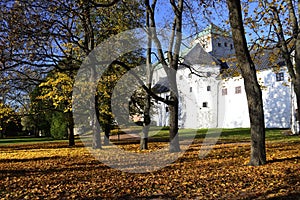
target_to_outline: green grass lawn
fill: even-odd
[[[250,133],[250,129],[248,128],[237,128],[233,129],[200,129],[196,131],[197,130],[191,129],[181,129],[179,130],[179,134],[181,138],[190,137],[194,137],[194,135],[196,139],[203,139],[206,137],[219,137],[219,141],[224,142],[246,142],[250,141],[251,138]],[[266,141],[270,142],[275,141],[279,142],[282,141],[300,141],[300,136],[294,136],[283,134],[287,130],[281,129],[266,129]],[[168,138],[169,134],[168,130],[162,130],[158,132],[157,131],[150,133],[150,136],[154,138]]]
[[[222,132],[220,139],[221,140],[232,142],[240,142],[251,141],[250,130],[249,128],[238,128],[236,129],[223,129]],[[288,130],[280,129],[266,129],[266,141],[268,142],[295,141],[300,141],[300,137],[299,136],[295,136],[287,135],[284,133]]]
[[[197,130],[193,129],[179,129],[179,135],[181,139],[190,138],[200,139],[209,138],[216,138],[217,136],[219,142],[233,143],[242,142],[250,142],[250,128],[236,128],[234,129],[201,129]],[[61,142],[65,142],[68,140],[55,140],[49,137],[41,137],[37,138],[33,137],[16,137],[12,138],[8,138],[0,139],[0,145],[29,143],[46,142],[55,142],[59,141]],[[300,141],[300,136],[290,136],[283,133],[287,130],[279,129],[266,129],[266,142],[279,142],[286,141],[284,142]],[[153,138],[157,140],[161,139],[166,142],[169,137],[169,131],[165,129],[160,130],[160,127],[154,127],[149,133],[149,137]],[[80,139],[77,136],[76,139]]]
[[[0,139],[0,143],[1,145],[8,144],[25,143],[29,143],[44,142],[53,141],[53,139],[52,138],[44,137],[37,137],[39,138],[33,137],[11,137],[13,138],[8,138]]]

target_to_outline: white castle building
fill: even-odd
[[[243,79],[235,69],[234,63],[227,61],[234,57],[234,49],[232,39],[229,34],[212,24],[200,33],[190,49],[182,53],[182,57],[185,65],[180,66],[177,75],[177,80],[179,92],[179,126],[182,128],[227,128],[250,127],[248,108]],[[270,63],[269,56],[264,54],[258,56],[254,59],[258,71],[257,76],[262,88],[265,118],[265,124],[267,128],[290,128],[294,130],[295,112],[296,106],[295,97],[284,62]],[[163,68],[159,68],[154,72],[153,79],[154,90],[161,96],[168,98],[169,89],[168,84],[168,80]],[[156,102],[155,109],[155,113],[151,120],[159,126],[169,126],[169,116],[167,104]],[[226,63],[220,60],[226,60]]]

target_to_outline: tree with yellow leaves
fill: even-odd
[[[246,23],[250,28],[253,33],[251,33],[252,40],[254,48],[268,49],[273,51],[275,55],[270,60],[275,67],[280,56],[285,62],[296,97],[297,106],[300,107],[300,29],[299,6],[300,1],[286,0],[274,0],[270,1],[266,0],[260,0],[258,1],[253,1],[247,6],[256,5],[257,9],[254,10],[253,14],[248,13],[245,17],[246,19]],[[298,108],[297,114],[300,118],[300,111]]]
[[[60,116],[64,113],[67,124],[67,129],[68,133],[67,133],[69,140],[69,146],[75,145],[74,136],[74,124],[72,112],[72,92],[73,88],[74,78],[70,73],[53,71],[46,79],[44,83],[43,81],[39,86],[41,93],[37,98],[37,99],[41,100],[45,103],[50,103],[49,107],[54,107],[54,111],[61,113]],[[58,116],[58,115],[54,113],[53,117]],[[65,130],[60,130],[63,131]]]

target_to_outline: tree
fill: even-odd
[[[26,1],[22,0],[15,2],[16,1],[5,0],[5,3],[1,3],[1,8],[4,14],[0,16],[5,20],[1,31],[4,41],[1,41],[1,63],[6,72],[13,69],[13,73],[20,73],[29,80],[32,80],[27,77],[35,77],[34,83],[38,85],[45,76],[32,76],[28,71],[36,72],[36,74],[47,74],[55,68],[60,72],[68,71],[76,73],[83,60],[97,45],[110,36],[136,26],[136,22],[140,20],[139,4],[135,1],[131,2],[116,0],[108,2],[102,2],[90,0],[84,1],[67,1],[63,0],[45,1]],[[99,138],[100,140],[99,129],[95,129],[95,137],[94,148],[100,148]],[[93,127],[97,119],[93,115]],[[135,10],[135,14],[128,8],[130,7]],[[89,105],[94,109],[96,105]],[[96,73],[91,73],[91,78]],[[74,143],[70,141],[70,144]],[[71,119],[70,124],[72,125]]]
[[[66,119],[65,113],[60,112],[56,111],[54,111],[53,113],[52,111],[51,121],[50,130],[51,136],[55,139],[63,139],[67,137],[68,137],[68,125]],[[69,146],[73,146],[73,144],[69,144]]]
[[[114,120],[114,117],[112,111],[111,103],[113,91],[115,87],[115,86],[122,75],[126,73],[126,70],[116,65],[111,65],[108,69],[102,76],[100,79],[97,89],[96,101],[97,117],[103,130],[105,135],[104,140],[104,145],[108,145],[109,143],[109,139],[111,128],[111,126]]]
[[[276,49],[280,49],[281,58],[283,58],[285,62],[296,97],[297,105],[299,109],[300,101],[300,40],[299,17],[299,12],[298,8],[299,4],[299,1],[285,0],[287,1],[280,0],[268,1],[264,0],[260,0],[258,3],[260,10],[255,12],[256,16],[249,15],[247,20],[249,25],[251,29],[255,34],[254,39],[255,39],[254,44],[257,48],[261,48],[276,51]],[[298,109],[297,116],[300,117],[300,110]],[[266,30],[267,31],[262,31],[262,28]],[[277,60],[278,60],[277,55],[275,55]]]
[[[147,40],[147,44],[146,61],[146,87],[151,88],[153,69],[151,64],[152,62],[151,58],[151,54],[152,48],[151,49],[152,43],[152,39],[151,37],[152,33],[152,29],[154,25],[153,20],[150,24],[151,9],[149,9],[149,1],[145,1],[145,3],[148,9],[146,9],[146,27],[148,28],[149,32]],[[143,128],[140,141],[140,148],[141,150],[146,149],[148,149],[148,144],[149,126],[151,122],[150,110],[151,108],[151,96],[146,91],[144,98],[144,103],[143,116],[144,114],[143,121]],[[154,1],[152,5],[152,9],[156,7],[155,6],[156,2]]]
[[[9,122],[13,120],[14,113],[12,109],[8,106],[4,104],[0,101],[0,133],[1,133],[0,137],[3,138],[5,130]]]
[[[30,93],[30,107],[28,112],[26,112],[25,118],[29,118],[37,129],[42,132],[45,136],[51,136],[50,131],[51,121],[53,113],[56,109],[55,108],[51,102],[51,99],[41,99],[38,97],[42,96],[43,88],[42,88],[38,86]]]
[[[182,41],[182,20],[184,4],[184,0],[173,1],[175,0],[170,0],[170,4],[173,11],[173,17],[171,32],[169,42],[169,47],[167,55],[163,53],[161,41],[159,40],[158,35],[156,28],[155,13],[156,5],[157,1],[154,0],[150,6],[149,0],[145,0],[145,4],[147,12],[150,22],[150,27],[154,28],[150,36],[158,50],[157,55],[159,62],[163,67],[167,75],[170,85],[170,101],[164,101],[168,104],[170,113],[170,128],[169,132],[170,136],[170,152],[179,152],[180,150],[179,140],[178,133],[178,92],[176,80],[176,73],[178,69],[179,63],[179,56],[180,48]]]
[[[55,137],[59,137],[60,134],[57,133],[57,131],[64,131],[64,128],[60,129],[58,125],[59,121],[63,122],[62,117],[66,120],[68,129],[67,128],[68,133],[67,133],[69,140],[69,146],[75,146],[74,133],[74,126],[72,110],[72,99],[71,99],[74,81],[74,74],[69,73],[65,73],[54,71],[47,77],[47,79],[38,86],[41,88],[41,94],[36,98],[43,100],[44,103],[48,102],[50,103],[49,107],[53,106],[57,110],[52,115],[51,132],[54,133]],[[65,116],[61,114],[58,113],[65,113]],[[60,123],[63,124],[65,123]]]
[[[99,7],[103,7],[107,7],[108,3],[104,6],[104,4],[97,4],[93,2],[85,2],[81,5],[84,14],[81,19],[81,23],[84,28],[84,45],[82,49],[86,56],[88,56],[90,52],[94,50],[97,44],[98,44],[103,40],[114,34],[116,34],[125,30],[136,27],[141,17],[140,13],[139,4],[135,2],[128,3],[116,4],[119,1],[114,1],[112,5],[117,4],[110,8],[110,10],[104,9],[100,10]],[[110,100],[113,87],[116,83],[116,81],[119,77],[119,74],[112,74],[104,75],[103,80],[108,78],[108,82],[106,84],[102,84],[102,86],[107,85],[104,87],[99,87],[100,93],[103,93],[97,95],[96,98],[102,98],[102,102],[100,104],[98,99],[95,100],[93,96],[89,101],[90,103],[90,110],[94,110],[95,108],[94,102],[96,102],[96,110],[100,109],[102,111],[96,115],[93,111],[90,115],[93,134],[93,148],[101,148],[101,144],[99,132],[100,130],[98,126],[97,120],[99,120],[103,127],[105,132],[105,139],[104,143],[108,145],[108,140],[110,132],[111,127],[112,119]],[[99,14],[101,13],[107,23],[103,23],[103,19],[100,20],[101,26],[99,26],[97,31],[95,24],[97,24],[97,20],[95,20],[95,16],[94,12]],[[96,80],[97,75],[94,63],[90,68],[90,81]],[[133,16],[131,11],[127,9],[129,5],[136,11]],[[114,16],[109,15],[114,11]],[[96,12],[94,7],[95,5],[97,8]],[[102,31],[106,29],[106,33]],[[106,91],[102,90],[106,87]],[[92,64],[95,61],[91,60]],[[111,69],[114,68],[112,64]],[[103,32],[101,35],[99,32]]]
[[[248,104],[249,114],[250,119],[251,139],[251,149],[250,164],[255,166],[265,164],[266,162],[265,137],[265,128],[263,107],[262,94],[256,75],[256,71],[255,66],[249,52],[246,39],[245,34],[242,15],[241,4],[240,0],[227,0],[227,3],[229,11],[229,19],[231,27],[235,50],[237,59],[237,63],[242,75],[244,82]]]

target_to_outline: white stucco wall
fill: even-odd
[[[257,76],[262,86],[262,94],[264,106],[265,122],[266,128],[289,128],[291,120],[291,92],[290,84],[288,80],[288,75],[286,71],[284,71],[284,81],[276,81],[276,75],[271,68],[269,69],[258,72]],[[227,128],[246,127],[250,127],[250,122],[246,94],[244,89],[244,85],[243,81],[240,77],[236,77],[228,80],[223,81],[222,87],[227,88],[227,95],[222,96],[222,88],[220,90],[220,100],[225,106],[225,112],[220,112],[219,121],[220,127]],[[235,94],[235,87],[239,87],[237,86],[241,86],[242,90],[241,94]],[[223,126],[222,123],[222,118],[223,120]]]
[[[244,86],[243,79],[239,78],[240,77],[236,77],[227,80],[223,80],[221,85],[220,83],[219,98],[219,118],[218,116],[219,124],[218,122],[219,127],[224,128],[248,127],[250,126],[250,125],[246,95],[244,88]],[[241,93],[236,94],[235,90],[236,88],[237,87],[241,87]],[[227,94],[225,95],[222,94],[222,89],[227,89]]]
[[[264,107],[265,123],[267,128],[289,128],[291,121],[291,84],[288,80],[289,77],[287,72],[284,68],[281,72],[285,73],[284,74],[284,81],[276,81],[276,75],[271,69],[267,69],[258,73],[258,79],[264,82],[261,84],[264,86],[262,90]]]
[[[216,107],[215,107],[217,99],[216,97],[217,95],[216,88],[217,90],[216,81],[216,73],[212,67],[210,68],[207,66],[196,66],[197,69],[203,77],[199,77],[196,75],[191,75],[189,78],[190,70],[180,70],[179,73],[180,75],[186,78],[183,80],[178,79],[178,86],[180,98],[180,108],[181,106],[180,119],[179,124],[185,128],[194,128],[215,127],[217,123],[215,119],[216,119]],[[207,107],[203,107],[203,103],[207,103]],[[210,77],[207,77],[207,72],[210,72]],[[206,91],[208,86],[210,87],[210,91]]]
[[[196,65],[192,67],[198,72],[197,74],[201,76],[193,75],[189,75],[191,74],[189,69],[184,69],[178,70],[177,77],[178,90],[179,106],[179,127],[184,128],[197,128],[216,127],[218,122],[217,119],[218,86],[219,81],[215,78],[219,75],[219,66],[204,66]],[[155,106],[156,106],[155,110],[157,110],[153,116],[153,121],[156,121],[159,126],[169,125],[168,118],[168,113],[166,113],[166,109],[167,105],[161,102],[157,102]],[[159,74],[163,74],[160,72],[155,72],[154,79],[159,80]],[[169,93],[163,93],[165,94],[159,94],[165,98]],[[204,101],[207,105],[207,107],[203,107]],[[210,91],[206,91],[208,86],[210,87]]]
[[[227,58],[233,56],[235,52],[234,49],[233,42],[232,38],[228,37],[226,37],[219,35],[215,35],[213,40],[212,41],[212,55],[213,55],[218,58]]]

